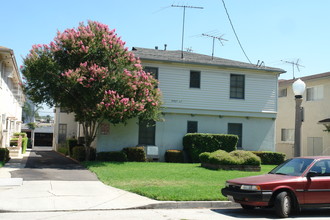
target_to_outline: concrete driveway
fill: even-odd
[[[10,160],[4,167],[0,168],[0,198],[7,198],[0,201],[0,212],[41,211],[52,211],[85,210],[99,210],[124,209],[156,204],[160,202],[142,196],[105,185],[97,179],[95,175],[74,161],[61,155],[56,152],[50,151],[46,151],[44,147],[37,150],[30,150],[21,158],[15,158]]]

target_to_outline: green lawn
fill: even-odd
[[[263,165],[261,172],[224,171],[222,170],[216,171],[210,170],[200,167],[200,164],[186,164],[164,163],[148,163],[128,162],[124,163],[106,162],[85,162],[84,165],[98,176],[101,181],[108,185],[128,191],[143,195],[153,199],[165,201],[200,201],[227,200],[221,194],[220,189],[223,188],[226,180],[241,177],[264,174],[270,171],[275,166],[269,165]]]

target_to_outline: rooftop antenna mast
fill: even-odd
[[[222,46],[224,46],[223,42],[221,41],[229,41],[221,37],[224,35],[218,36],[220,37],[211,35],[204,33],[203,32],[202,36],[209,37],[213,39],[212,52],[212,59],[213,61],[214,53],[214,47],[215,39],[219,40]]]
[[[183,8],[183,19],[182,34],[182,38],[181,53],[181,58],[183,58],[183,51],[184,37],[185,21],[185,12],[186,8],[197,9],[203,9],[203,7],[188,6],[186,5],[171,5],[171,7],[179,7]]]
[[[297,59],[297,61],[296,62],[292,61],[288,61],[282,60],[281,61],[292,65],[293,77],[294,80],[295,78],[294,71],[295,67],[294,69],[295,65],[297,69],[300,73],[300,71],[299,67],[306,67],[304,66],[299,64],[299,60],[301,59]]]

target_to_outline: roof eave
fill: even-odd
[[[144,58],[140,57],[141,60],[152,61],[156,61],[174,63],[185,63],[197,65],[213,66],[220,67],[230,68],[243,69],[254,70],[263,71],[272,72],[280,74],[286,73],[286,71],[281,69],[270,69],[262,68],[244,67],[232,65],[214,64],[206,63],[202,63],[187,61],[182,61],[166,60],[160,59]]]

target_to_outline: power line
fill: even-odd
[[[224,0],[222,0],[223,5],[225,10],[230,23],[233,31],[238,42],[240,46],[240,47],[248,61],[249,61],[250,64],[252,64],[252,63],[248,57],[239,39],[234,27],[229,14],[225,4]]]

